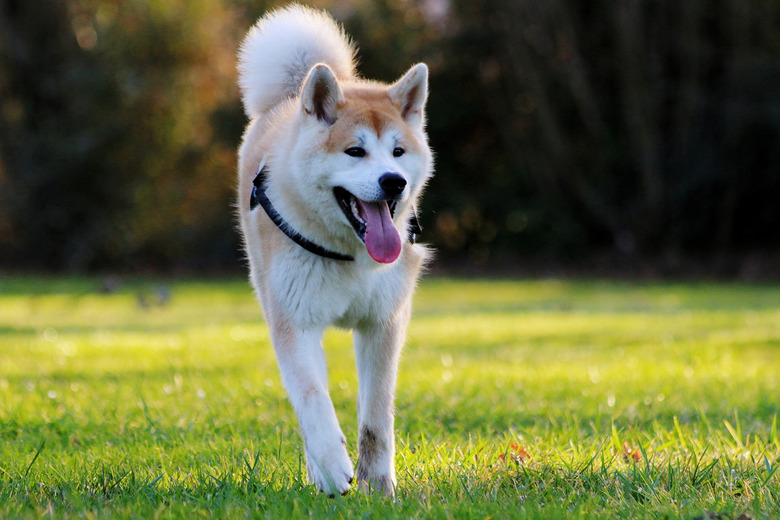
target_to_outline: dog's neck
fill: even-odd
[[[344,261],[354,261],[354,257],[336,252],[332,251],[309,240],[302,235],[297,231],[281,216],[267,196],[265,182],[267,172],[265,156],[260,161],[253,183],[250,201],[250,211],[260,205],[272,221],[283,233],[300,246],[310,252],[319,256],[330,259]]]
[[[258,166],[254,180],[250,200],[250,211],[260,205],[275,225],[287,236],[297,244],[306,250],[316,255],[333,260],[346,261],[354,261],[354,257],[333,251],[317,244],[306,238],[296,230],[281,216],[267,196],[265,182],[267,174],[266,160],[263,156]],[[422,231],[416,213],[412,207],[412,214],[410,221],[408,241],[413,244]]]

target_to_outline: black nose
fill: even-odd
[[[397,197],[403,192],[407,182],[403,176],[397,173],[390,172],[382,174],[378,181],[381,188],[388,197]]]

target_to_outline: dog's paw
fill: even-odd
[[[394,497],[396,484],[395,479],[389,476],[376,476],[372,477],[361,477],[358,479],[357,488],[362,492],[368,494],[382,494],[390,498]]]
[[[323,442],[307,444],[306,453],[307,470],[310,481],[316,486],[319,491],[326,493],[333,497],[337,494],[345,495],[349,489],[354,478],[352,463],[347,452],[345,439],[341,437],[335,442],[327,443]]]
[[[389,436],[378,436],[375,429],[363,426],[360,432],[358,444],[359,457],[356,472],[359,490],[365,493],[382,494],[388,497],[394,497],[396,484],[394,464],[394,444],[392,438],[392,431],[389,432]]]

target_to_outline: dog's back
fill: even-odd
[[[246,113],[250,120],[261,116],[286,99],[296,97],[306,76],[315,64],[324,63],[331,68],[339,80],[349,80],[355,78],[354,63],[355,49],[341,28],[327,15],[298,5],[294,5],[282,10],[277,10],[265,16],[248,32],[239,52],[239,84]]]

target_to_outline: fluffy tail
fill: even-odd
[[[297,96],[310,69],[317,63],[326,63],[334,72],[339,80],[354,78],[354,63],[355,49],[341,27],[326,13],[294,4],[266,14],[249,30],[239,50],[239,81],[245,113],[252,119],[264,114],[284,99]]]

